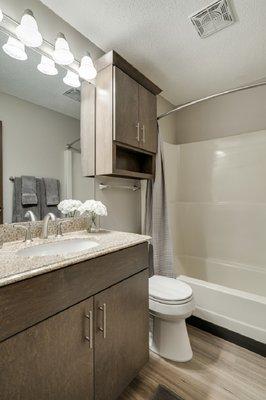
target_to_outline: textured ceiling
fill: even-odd
[[[163,89],[163,96],[174,104],[178,104],[222,90],[260,79],[266,76],[266,0],[232,0],[233,8],[238,21],[231,26],[205,39],[200,39],[188,17],[214,1],[198,0],[58,0],[43,0],[41,1],[106,52],[113,48],[127,59]]]

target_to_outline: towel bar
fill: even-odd
[[[100,190],[109,189],[124,189],[134,191],[136,191],[140,189],[140,187],[135,185],[131,186],[115,186],[101,183],[99,184],[99,188]]]

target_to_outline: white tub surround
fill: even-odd
[[[266,303],[266,251],[265,240],[266,218],[266,193],[265,176],[266,130],[216,139],[179,145],[165,144],[167,189],[170,208],[170,218],[172,233],[174,240],[175,266],[178,275],[182,275],[181,279],[192,287],[196,302],[196,316],[261,342],[266,342],[266,327],[265,323]]]

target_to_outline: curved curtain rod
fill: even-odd
[[[205,97],[197,100],[191,101],[182,105],[180,105],[169,111],[162,114],[157,117],[157,121],[175,112],[188,107],[195,104],[200,103],[207,100],[222,96],[228,94],[244,90],[249,89],[260,86],[266,85],[266,81],[258,83],[257,83],[244,86],[228,90]]]

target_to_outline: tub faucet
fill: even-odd
[[[43,225],[41,237],[43,239],[47,239],[48,237],[48,225],[50,220],[52,221],[56,221],[56,215],[50,212],[45,217],[43,221]]]
[[[34,213],[32,211],[28,210],[25,214],[25,218],[29,219],[31,222],[35,222],[36,221],[36,217]]]

